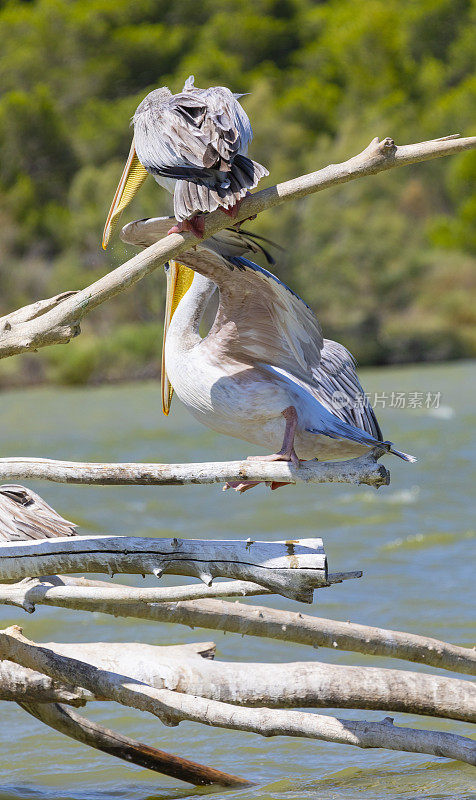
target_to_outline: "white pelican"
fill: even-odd
[[[324,339],[317,319],[305,302],[275,276],[242,256],[227,253],[226,241],[220,244],[218,233],[212,249],[209,240],[181,256],[182,265],[172,261],[167,268],[167,296],[162,364],[162,400],[164,413],[168,414],[173,390],[188,409],[199,421],[216,431],[257,444],[271,451],[271,455],[251,457],[267,460],[286,460],[295,463],[308,459],[331,460],[355,457],[378,445],[407,461],[415,461],[414,457],[396,450],[390,442],[384,442],[377,420],[357,377],[354,358],[340,343]],[[169,219],[157,219],[127,224],[120,235],[125,242],[146,246],[166,234]],[[208,334],[202,338],[198,328],[215,288],[219,291],[219,304],[215,320]],[[244,491],[254,483],[232,484],[239,491]]]
[[[31,490],[19,485],[6,485],[0,485],[0,541],[14,541],[30,539],[41,539],[76,535],[76,525],[63,518],[38,495]]]
[[[263,166],[246,157],[247,149],[252,139],[252,129],[248,118],[237,99],[242,95],[233,94],[226,86],[199,89],[194,86],[194,77],[190,75],[181,93],[173,95],[167,87],[157,89],[148,94],[138,107],[133,117],[134,135],[129,155],[106,221],[102,243],[105,250],[118,216],[128,204],[149,173],[161,185],[174,194],[174,212],[178,225],[172,226],[171,231],[192,230],[200,239],[203,234],[203,217],[196,216],[202,212],[210,212],[220,207],[231,216],[235,215],[240,201],[268,172]]]

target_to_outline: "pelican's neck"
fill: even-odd
[[[202,318],[211,297],[216,288],[216,284],[211,280],[195,272],[191,286],[179,303],[170,323],[167,338],[179,339],[182,347],[192,347],[201,341],[199,330]]]

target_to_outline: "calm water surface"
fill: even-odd
[[[320,591],[313,607],[274,598],[266,603],[317,615],[421,633],[469,646],[473,644],[474,544],[474,364],[460,364],[363,371],[364,385],[369,392],[442,392],[439,409],[388,408],[377,410],[386,436],[420,459],[415,466],[387,457],[392,473],[392,485],[377,492],[366,487],[304,486],[273,492],[260,487],[239,497],[216,486],[174,487],[74,487],[42,483],[31,485],[61,512],[79,523],[83,532],[154,536],[279,539],[320,535],[324,538],[331,571],[363,568],[364,578]],[[115,705],[98,703],[84,712],[92,718],[157,747],[254,779],[259,785],[246,791],[215,792],[212,796],[259,800],[370,800],[414,798],[467,800],[476,797],[475,771],[471,767],[442,759],[284,738],[266,740],[251,734],[211,729],[183,721],[178,728],[165,728],[156,719]],[[80,460],[155,461],[194,461],[238,458],[253,451],[250,445],[212,434],[189,417],[176,400],[168,420],[161,415],[158,385],[150,384],[75,390],[43,389],[2,394],[0,398],[2,425],[0,439],[2,455],[27,455]],[[12,704],[1,703],[0,754],[0,800],[83,800],[192,798],[210,794],[88,749],[51,731]],[[220,659],[273,662],[303,660],[413,668],[402,662],[338,652],[215,632],[39,607],[33,617],[4,606],[0,610],[2,625],[21,623],[27,636],[40,641],[137,641],[161,644],[215,640]],[[395,723],[472,735],[469,724],[395,714]],[[343,710],[335,713],[346,719],[381,719],[386,713]],[[179,579],[166,577],[164,585]]]

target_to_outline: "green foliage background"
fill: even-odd
[[[129,120],[142,97],[154,87],[165,84],[177,92],[192,72],[198,86],[222,84],[249,95],[242,100],[256,131],[250,154],[270,168],[270,184],[344,159],[360,151],[373,137],[390,135],[400,144],[456,133],[475,134],[476,80],[476,2],[469,0],[225,0],[7,0],[0,7],[0,314],[42,297],[85,285],[134,253],[116,239],[105,255],[100,247],[101,229],[130,144]],[[476,152],[467,153],[361,180],[260,215],[253,228],[287,247],[276,271],[315,308],[327,336],[338,339],[351,348],[361,363],[369,364],[465,357],[475,354]],[[164,280],[160,271],[86,319],[82,336],[69,345],[1,362],[0,384],[47,379],[70,383],[153,375],[158,371]],[[123,220],[171,212],[171,198],[149,178]]]

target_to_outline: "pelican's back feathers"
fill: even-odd
[[[142,101],[134,115],[134,139],[137,156],[144,167],[160,183],[162,179],[176,181],[174,193],[174,211],[176,219],[180,221],[189,218],[198,212],[210,212],[221,206],[226,209],[233,206],[268,173],[266,169],[246,156],[248,145],[252,138],[252,130],[247,116],[233,93],[225,87],[194,88],[193,75],[189,77],[182,93],[174,95],[163,89],[153,91]]]

